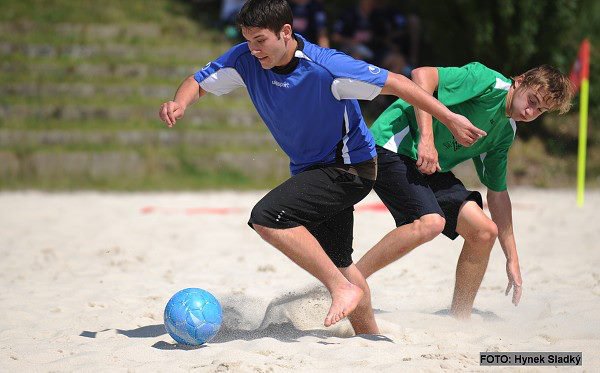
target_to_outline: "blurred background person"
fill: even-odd
[[[236,40],[240,38],[240,34],[235,22],[237,15],[241,9],[244,4],[246,0],[222,0],[220,14],[220,22],[224,29],[225,34],[229,39]]]
[[[308,40],[322,47],[329,48],[330,44],[327,29],[327,15],[320,2],[315,0],[289,0],[288,2],[292,10],[293,16],[293,27],[294,31],[300,34]]]
[[[362,59],[374,64],[382,66],[391,71],[409,76],[412,68],[418,65],[418,47],[420,40],[420,23],[418,17],[414,15],[408,15],[392,6],[388,6],[384,0],[361,0],[358,5],[341,14],[340,18],[334,23],[332,39],[339,49],[356,58]]]

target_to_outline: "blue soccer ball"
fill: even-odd
[[[188,288],[180,291],[173,295],[166,305],[164,313],[164,323],[167,331],[175,341],[182,344],[191,345],[201,345],[209,341],[216,335],[220,328],[222,323],[222,309],[218,300],[210,293],[202,289],[196,288]]]

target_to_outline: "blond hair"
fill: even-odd
[[[557,69],[549,65],[541,65],[541,66],[531,69],[513,79],[522,78],[520,87],[533,89],[541,94],[544,101],[549,107],[548,111],[559,111],[560,115],[569,111],[571,107],[571,103],[574,93],[574,88],[568,76],[562,73]]]

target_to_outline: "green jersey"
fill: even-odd
[[[477,127],[487,132],[487,136],[480,139],[469,147],[464,147],[457,143],[450,131],[437,119],[433,117],[433,131],[435,146],[437,150],[441,172],[446,172],[467,159],[473,159],[480,181],[492,191],[502,191],[507,189],[506,182],[508,152],[516,134],[516,122],[505,115],[506,97],[511,84],[511,80],[479,63],[474,62],[461,67],[438,68],[439,80],[437,91],[437,98],[452,111],[466,117]],[[413,106],[399,98],[379,116],[370,129],[375,138],[376,144],[387,149],[410,157],[416,160],[419,137],[418,127]]]

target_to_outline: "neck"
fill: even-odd
[[[286,53],[284,57],[277,66],[285,66],[290,63],[294,56],[298,45],[298,43],[294,36],[287,44],[287,48]]]
[[[506,101],[505,111],[505,115],[508,117],[510,117],[510,112],[509,110],[512,105],[512,102],[514,94],[515,87],[513,83],[510,88],[507,94]]]

